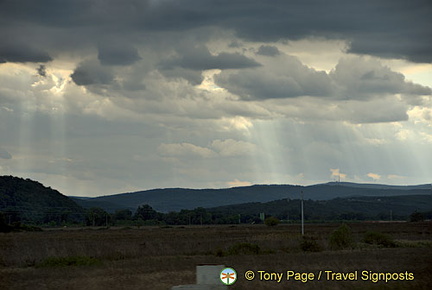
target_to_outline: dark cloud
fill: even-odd
[[[46,67],[45,65],[41,65],[36,69],[38,74],[38,75],[42,77],[46,77],[47,76]]]
[[[129,45],[126,43],[107,43],[105,44],[100,44],[98,47],[98,57],[102,65],[130,65],[141,59],[135,47]]]
[[[268,42],[283,39],[296,40],[311,37],[322,37],[330,39],[341,39],[350,41],[349,52],[359,54],[366,54],[389,58],[403,58],[415,62],[432,63],[432,34],[430,28],[432,24],[432,4],[427,0],[418,0],[412,1],[394,0],[375,1],[371,0],[358,2],[338,0],[334,1],[275,1],[263,4],[261,0],[246,2],[248,3],[231,2],[211,8],[213,14],[225,14],[219,23],[223,27],[234,29],[238,36],[248,40]],[[222,7],[230,7],[226,14],[221,12]]]
[[[48,62],[53,59],[44,51],[34,47],[32,47],[26,44],[13,43],[9,44],[0,45],[0,63],[13,62],[19,63],[30,62]]]
[[[160,70],[163,75],[168,78],[182,78],[186,80],[191,84],[194,85],[198,85],[202,83],[203,79],[203,77],[201,71],[194,70],[190,69],[186,69],[181,67],[174,67],[170,69],[162,69]]]
[[[97,84],[108,84],[112,83],[114,79],[112,73],[108,69],[101,66],[95,61],[87,61],[80,63],[71,76],[71,77],[76,84],[82,86]]]
[[[282,39],[287,40],[296,40],[313,37],[320,37],[328,39],[341,39],[349,42],[348,52],[359,54],[366,54],[389,58],[403,58],[415,62],[432,63],[432,37],[430,28],[432,24],[432,5],[429,0],[382,0],[351,1],[337,0],[328,1],[314,0],[305,2],[301,0],[285,1],[281,0],[269,1],[254,0],[244,1],[213,0],[201,1],[196,0],[172,1],[147,1],[127,0],[123,1],[71,0],[58,1],[48,0],[36,0],[32,1],[0,1],[0,37],[4,46],[0,50],[0,62],[45,62],[51,60],[50,55],[60,49],[81,49],[84,44],[96,46],[95,42],[105,38],[147,41],[151,35],[164,32],[185,32],[194,33],[202,27],[234,32],[238,37],[251,41],[272,42]],[[245,66],[253,64],[237,55],[224,54],[205,59],[206,63],[200,65],[185,59],[180,60],[180,64],[187,68],[194,69],[221,67],[229,67],[227,62],[233,61],[238,63],[231,66]],[[106,50],[102,49],[99,54],[103,63],[126,64],[135,62],[138,56],[134,50]],[[17,39],[26,44],[31,39],[32,47],[18,47],[14,45]]]
[[[256,61],[238,53],[229,53],[223,52],[217,55],[212,55],[206,46],[202,45],[195,45],[191,46],[183,46],[178,49],[179,56],[163,62],[162,67],[166,68],[181,67],[186,69],[197,70],[220,69],[235,69],[255,67],[260,66]]]
[[[257,52],[258,55],[272,56],[276,56],[280,54],[280,53],[277,47],[273,46],[265,45],[261,45],[259,48],[259,50]]]

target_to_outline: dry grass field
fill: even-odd
[[[222,264],[234,268],[240,276],[231,289],[429,289],[432,284],[432,222],[417,223],[353,223],[348,225],[352,228],[354,244],[345,250],[330,250],[329,237],[341,224],[306,224],[306,234],[312,237],[317,252],[304,251],[300,246],[302,239],[299,233],[299,225],[280,225],[273,227],[261,225],[218,226],[116,228],[105,229],[70,228],[45,230],[41,232],[24,232],[0,234],[0,289],[169,289],[175,285],[195,283],[195,266],[201,264]],[[371,282],[359,279],[355,281],[328,281],[324,279],[305,282],[299,281],[259,281],[259,276],[249,282],[243,277],[246,270],[285,272],[291,270],[298,272],[317,272],[330,270],[336,272],[369,271],[391,273],[413,273],[414,279],[410,281]],[[385,247],[363,243],[364,234],[369,231],[387,234],[395,241],[396,247]]]

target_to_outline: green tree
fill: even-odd
[[[113,219],[116,220],[132,220],[132,211],[128,209],[124,209],[120,210],[116,210],[113,216]]]
[[[106,211],[99,207],[95,207],[88,209],[85,215],[85,221],[87,226],[107,226],[110,221],[110,215]]]
[[[424,215],[421,213],[417,211],[414,211],[410,216],[410,222],[419,222],[424,221]]]
[[[142,205],[140,205],[137,209],[134,216],[134,219],[142,219],[143,221],[150,220],[154,220],[158,219],[159,215],[158,212],[153,209],[150,205],[146,204]]]

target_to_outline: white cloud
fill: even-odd
[[[391,180],[402,180],[406,178],[407,177],[393,174],[389,174],[388,176],[387,174],[387,178]]]
[[[227,185],[231,187],[237,187],[248,186],[252,185],[252,183],[247,181],[241,181],[237,179],[235,179],[232,181],[227,182]]]
[[[183,158],[191,157],[212,158],[216,156],[216,153],[210,149],[203,147],[197,146],[193,144],[187,143],[180,143],[166,144],[164,143],[158,146],[158,151],[160,155],[164,156],[185,157]]]
[[[330,169],[331,173],[331,178],[336,178],[337,181],[343,181],[341,180],[346,179],[347,175],[348,174],[342,173],[341,174],[340,169]]]
[[[374,173],[369,173],[366,175],[375,181],[379,180],[381,179],[381,175]]]

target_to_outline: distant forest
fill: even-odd
[[[92,226],[165,225],[180,225],[258,223],[263,223],[263,218],[272,217],[281,222],[290,223],[300,222],[300,199],[282,199],[269,202],[255,202],[209,208],[198,207],[194,209],[185,209],[166,213],[158,212],[148,204],[140,204],[135,211],[127,208],[114,211],[110,213],[100,207],[83,208],[71,199],[54,190],[35,181],[9,176],[0,176],[0,228],[11,229],[11,225],[19,223],[42,226],[58,226],[81,225]],[[309,199],[304,201],[305,222],[348,221],[385,220],[408,220],[415,221],[427,219],[432,219],[432,195],[400,195],[398,196],[361,196],[345,198],[336,198],[329,200],[313,200]]]

